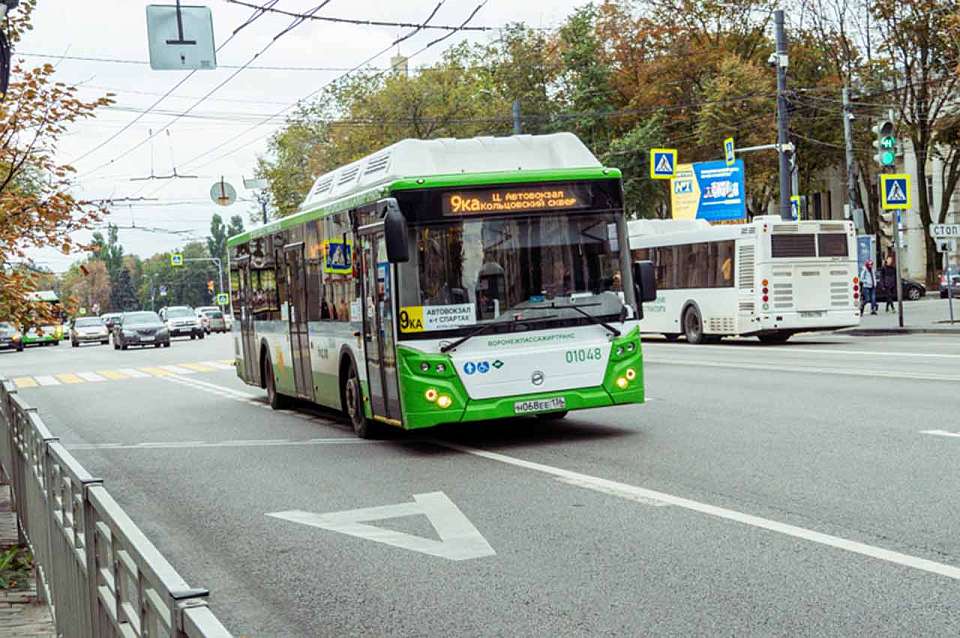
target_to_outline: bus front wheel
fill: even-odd
[[[350,363],[343,388],[343,398],[344,410],[356,435],[361,438],[373,438],[376,434],[376,425],[366,418],[364,413],[362,391],[356,368]]]
[[[696,307],[690,305],[684,313],[682,322],[685,336],[687,342],[693,344],[700,344],[704,342],[703,324],[700,313]]]

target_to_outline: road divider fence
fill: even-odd
[[[11,484],[20,533],[31,549],[38,572],[38,591],[51,607],[59,636],[66,638],[227,638],[231,635],[207,606],[208,590],[190,587],[103,487],[103,481],[90,475],[45,426],[36,408],[30,407],[18,394],[12,381],[0,378],[0,468]]]

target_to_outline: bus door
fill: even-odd
[[[290,344],[296,391],[301,398],[312,400],[313,392],[307,310],[306,275],[304,264],[304,243],[299,243],[285,246],[284,251],[289,308],[288,315]]]
[[[384,236],[383,224],[379,223],[359,229],[363,290],[363,322],[364,346],[372,414],[381,420],[399,425],[401,420],[395,348],[393,301],[394,292],[393,269],[387,260]]]
[[[261,382],[258,357],[259,350],[256,340],[253,311],[250,260],[248,256],[239,260],[237,264],[238,269],[240,292],[240,327],[243,358],[243,377],[247,382],[257,383]]]

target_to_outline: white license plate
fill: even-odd
[[[554,398],[519,401],[514,403],[514,410],[515,414],[525,414],[549,411],[561,410],[565,409],[565,397],[554,397]]]
[[[154,341],[156,337],[152,336],[142,336],[141,335],[140,340],[146,342]]]
[[[824,311],[800,311],[799,314],[801,318],[816,318],[824,316]]]

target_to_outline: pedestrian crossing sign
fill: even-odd
[[[651,179],[671,179],[675,177],[677,162],[677,149],[653,148],[650,151],[650,175]]]
[[[911,206],[911,199],[910,176],[905,174],[887,174],[880,176],[880,184],[881,206],[883,210],[909,210]]]
[[[218,293],[215,298],[215,302],[217,305],[224,306],[229,303],[229,297],[227,293]]]
[[[170,253],[170,263],[172,267],[180,267],[184,265],[183,257],[183,253]]]

